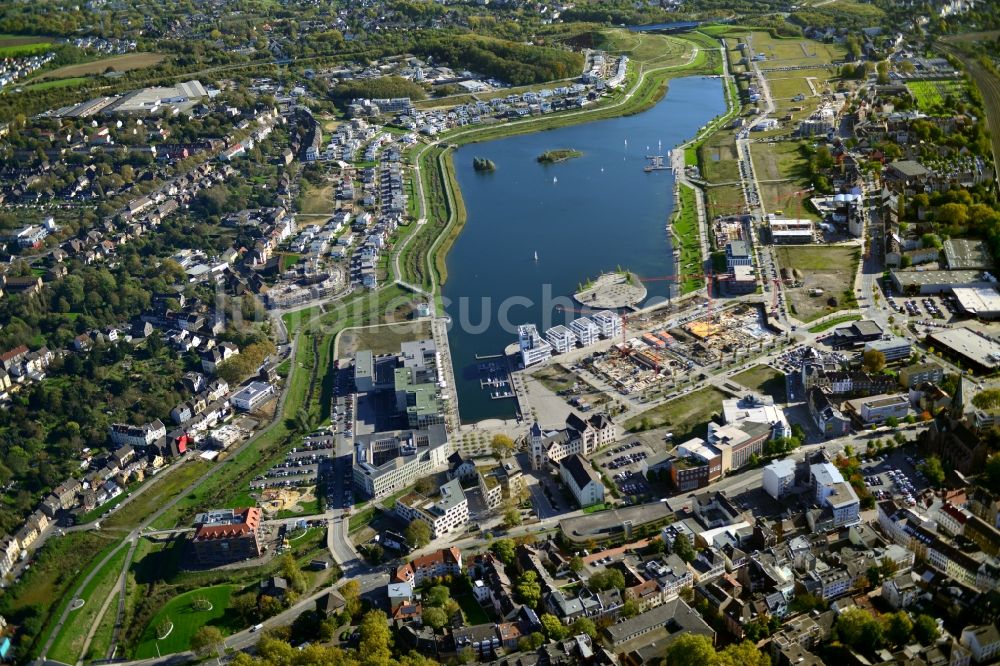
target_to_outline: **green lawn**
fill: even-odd
[[[479,604],[473,595],[471,585],[467,577],[463,576],[456,580],[452,590],[452,596],[458,603],[461,608],[463,614],[467,625],[477,625],[490,622],[490,618]]]
[[[721,410],[721,404],[725,394],[713,387],[707,387],[654,407],[624,422],[625,430],[639,431],[657,428],[669,428],[674,436],[674,441],[680,443],[691,437],[703,437],[707,430],[708,421]]]
[[[90,77],[73,77],[69,78],[46,81],[28,85],[23,88],[23,92],[35,91],[39,91],[57,88],[69,87],[78,85],[92,81]]]
[[[732,377],[733,381],[772,397],[777,402],[784,402],[786,398],[785,380],[783,374],[768,365],[757,365]]]
[[[219,585],[213,587],[197,589],[174,597],[152,618],[142,634],[134,655],[135,659],[145,659],[157,656],[157,643],[160,655],[189,650],[191,637],[201,626],[210,625],[218,627],[225,636],[240,628],[235,623],[235,618],[227,616],[226,612],[232,596],[239,588],[233,585]],[[193,606],[193,601],[199,597],[207,599],[212,605],[211,610],[203,611],[196,610]],[[157,642],[157,633],[161,625],[172,623],[173,628],[166,637]]]

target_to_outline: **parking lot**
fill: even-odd
[[[641,462],[654,453],[650,446],[636,439],[622,443],[597,455],[597,461],[599,466],[608,478],[612,479],[620,493],[626,496],[641,496],[650,492],[650,486],[642,474],[641,469]]]
[[[913,298],[907,298],[888,296],[887,301],[890,307],[898,313],[914,318],[923,319],[928,318],[938,320],[950,320],[960,314],[958,303],[954,296],[937,295],[931,296],[926,295]]]
[[[862,464],[862,472],[865,482],[873,496],[879,500],[897,498],[909,506],[914,506],[917,498],[929,485],[925,477],[918,469],[923,461],[923,457],[915,457],[907,452],[896,451],[889,455],[883,455]]]

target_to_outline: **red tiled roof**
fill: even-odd
[[[241,515],[244,520],[240,523],[236,523],[221,525],[202,526],[197,529],[194,538],[199,541],[234,538],[248,535],[256,532],[260,524],[261,512],[260,508],[244,508],[234,510],[234,515]]]

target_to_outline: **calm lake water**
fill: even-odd
[[[442,291],[452,324],[449,336],[462,422],[514,416],[515,400],[492,400],[489,391],[480,389],[477,355],[498,354],[516,339],[516,325],[534,322],[542,335],[547,327],[576,318],[577,314],[553,307],[554,297],[566,305],[580,283],[619,266],[644,277],[671,275],[674,270],[670,240],[665,227],[673,206],[673,178],[669,170],[645,173],[646,155],[667,153],[671,148],[695,135],[699,127],[726,110],[721,80],[694,77],[671,80],[667,94],[656,106],[641,114],[464,146],[453,154],[457,176],[468,214],[466,225],[447,257],[448,279]],[[559,164],[541,165],[535,159],[544,151],[569,147],[583,152],[583,156]],[[494,160],[495,172],[474,172],[472,162],[476,155]],[[666,296],[668,281],[646,283],[650,296]]]

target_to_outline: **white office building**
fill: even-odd
[[[898,360],[908,359],[911,354],[911,343],[907,338],[893,336],[887,339],[872,341],[865,344],[864,351],[876,350],[882,352],[887,362],[892,362]]]
[[[465,526],[469,519],[468,501],[462,487],[459,479],[453,479],[440,487],[438,495],[434,497],[425,497],[416,493],[412,493],[399,499],[395,506],[395,512],[406,521],[420,520],[426,522],[431,529],[433,539]]]
[[[230,402],[235,409],[249,412],[254,410],[268,400],[273,394],[273,387],[266,382],[254,381],[241,389],[230,398]]]
[[[537,328],[534,324],[525,324],[518,327],[519,346],[522,358],[522,363],[526,367],[548,360],[552,354],[552,346],[539,335]]]
[[[556,353],[565,353],[575,348],[577,337],[571,330],[562,325],[558,325],[551,328],[546,331],[546,339]]]
[[[569,328],[575,334],[577,339],[582,346],[588,346],[597,342],[599,338],[601,331],[600,327],[587,317],[581,317],[570,323]]]
[[[795,474],[795,463],[793,459],[774,460],[763,469],[763,486],[766,492],[774,499],[778,499],[785,495],[794,484]]]
[[[601,336],[607,339],[612,339],[622,336],[622,318],[611,310],[602,310],[590,316],[590,319],[598,326]]]

